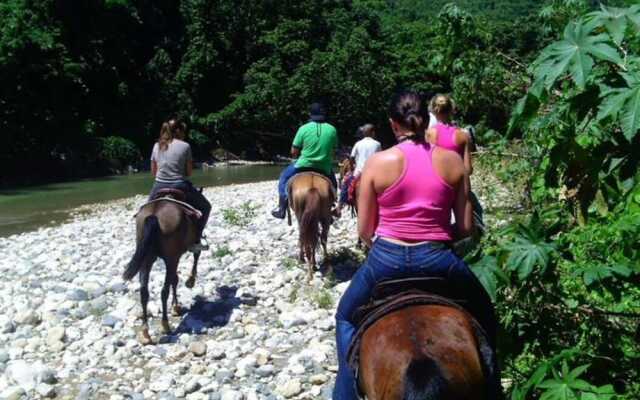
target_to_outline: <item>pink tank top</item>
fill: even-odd
[[[464,147],[457,144],[455,140],[456,136],[457,126],[449,125],[439,122],[434,126],[437,134],[436,141],[436,145],[440,147],[445,149],[454,151],[463,156],[464,154]]]
[[[433,147],[426,143],[418,143],[408,140],[396,146],[405,155],[405,165],[402,175],[393,184],[377,197],[379,209],[378,228],[377,226],[376,235],[406,241],[451,241],[453,237],[450,221],[455,195],[455,189],[443,180],[432,167],[432,153]]]

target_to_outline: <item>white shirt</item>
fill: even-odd
[[[376,152],[381,151],[381,144],[373,138],[369,137],[365,137],[359,141],[354,145],[352,150],[351,155],[355,160],[356,165],[355,168],[355,175],[359,175],[361,173],[368,158]]]
[[[438,123],[436,116],[433,113],[429,112],[429,118],[428,129],[432,128],[434,126]]]

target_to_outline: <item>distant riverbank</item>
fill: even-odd
[[[33,230],[45,226],[51,226],[68,220],[75,208],[90,204],[99,203],[148,193],[154,181],[148,171],[132,174],[109,176],[105,177],[32,186],[27,186],[0,190],[0,237]],[[269,162],[238,161],[216,163],[205,169],[200,168],[195,170],[192,179],[195,185],[204,187],[256,182],[275,179],[283,167]]]

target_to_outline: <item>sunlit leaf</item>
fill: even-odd
[[[611,44],[609,36],[604,34],[591,35],[594,24],[579,22],[568,24],[565,29],[562,40],[553,43],[543,50],[540,56],[534,63],[534,69],[536,81],[543,81],[547,88],[552,87],[561,76],[568,74],[579,88],[584,88],[594,65],[594,58],[622,65],[623,61],[616,49]]]

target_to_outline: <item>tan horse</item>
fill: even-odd
[[[170,201],[162,200],[147,204],[141,208],[136,217],[137,235],[136,251],[123,274],[123,279],[130,280],[139,272],[143,325],[138,337],[139,341],[143,344],[152,344],[149,333],[147,307],[149,296],[148,284],[151,269],[157,258],[161,258],[166,265],[165,280],[161,293],[162,303],[162,330],[165,334],[171,331],[167,314],[167,303],[170,287],[172,291],[172,315],[180,315],[180,307],[177,299],[176,288],[178,281],[178,264],[181,257],[198,239],[196,223],[193,219],[187,216],[182,206]],[[186,286],[190,288],[194,286],[197,270],[197,265],[200,253],[195,253],[191,274],[186,282]]]
[[[305,258],[308,265],[308,271],[307,278],[309,282],[312,278],[316,265],[315,252],[319,242],[322,244],[324,259],[327,260],[327,241],[330,225],[332,220],[331,213],[331,207],[334,201],[334,193],[329,180],[319,174],[310,172],[306,173],[300,173],[291,178],[289,186],[290,190],[289,205],[294,212],[298,222],[299,229],[300,261],[305,263]]]
[[[400,400],[404,399],[441,400],[488,400],[485,379],[477,343],[469,316],[463,312],[454,308],[438,305],[417,305],[397,310],[380,319],[364,332],[359,354],[360,365],[359,386],[369,400]]]

